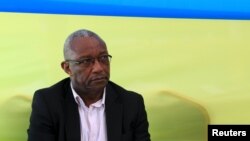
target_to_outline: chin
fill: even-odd
[[[105,81],[101,82],[102,81],[98,82],[92,83],[89,85],[89,88],[94,89],[101,89],[105,88],[108,82],[109,81]]]

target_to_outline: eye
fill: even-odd
[[[106,54],[105,56],[101,56],[100,58],[101,60],[105,60],[109,58],[108,57]]]
[[[107,55],[103,55],[105,56],[100,56],[99,59],[99,61],[104,62],[108,62],[109,60],[109,56]]]
[[[94,61],[93,60],[92,58],[85,58],[87,59],[82,59],[80,62],[79,60],[80,64],[86,64],[84,65],[89,64],[90,64]]]

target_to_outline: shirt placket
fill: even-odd
[[[77,97],[78,102],[79,104],[78,103],[79,107],[80,112],[81,110],[80,114],[80,118],[84,118],[83,119],[87,116],[84,114],[87,110],[88,112],[88,110],[84,104],[84,102],[79,98],[81,97]],[[88,123],[86,123],[86,119],[84,123],[84,120],[82,120],[80,121],[81,125],[81,131],[85,133],[81,133],[81,141],[87,141],[88,139],[89,138],[85,135],[87,135],[89,131],[86,129],[83,130],[84,124],[89,124]]]
[[[90,106],[88,110],[88,116],[89,126],[90,124],[89,129],[90,130],[89,134],[90,132],[89,137],[89,141],[96,141],[96,135],[97,137],[96,133],[97,135],[96,131],[98,130],[96,127],[96,122],[95,124],[96,117],[94,111],[95,113],[95,108],[92,106]]]

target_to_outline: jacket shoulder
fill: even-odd
[[[51,96],[62,95],[66,92],[70,85],[70,79],[68,78],[66,78],[62,80],[51,86],[46,88],[42,88],[35,91],[35,95],[36,95],[40,94],[38,95]]]
[[[128,90],[117,84],[111,81],[109,83],[110,87],[112,87],[112,88],[117,95],[122,98],[126,100],[127,99],[131,100],[134,99],[142,99],[142,95],[136,92],[129,90]]]

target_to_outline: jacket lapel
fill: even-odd
[[[106,90],[105,110],[106,114],[107,132],[108,141],[117,141],[121,140],[122,126],[122,105],[118,95],[115,91],[110,84],[108,84]]]
[[[67,141],[81,141],[80,130],[80,118],[78,110],[78,106],[75,101],[70,87],[70,84],[68,84],[66,89],[65,102],[65,115],[66,135]]]

